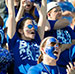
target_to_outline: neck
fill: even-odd
[[[21,39],[30,41],[31,39],[26,37],[23,35],[22,34]]]
[[[48,17],[48,20],[56,20],[56,19]]]
[[[43,63],[47,65],[54,66],[56,66],[56,60],[55,59],[51,60],[45,60],[47,59],[44,60],[43,58]]]

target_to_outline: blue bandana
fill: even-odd
[[[47,54],[51,57],[55,59],[57,59],[57,56],[54,55],[53,52],[55,49],[56,48],[52,46],[48,46],[51,42],[55,42],[56,44],[56,39],[55,38],[51,38],[49,39],[48,39],[46,43],[47,43],[46,46],[45,50],[46,54]]]

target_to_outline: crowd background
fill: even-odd
[[[0,0],[0,74],[38,74],[44,73],[48,74],[75,74],[75,0],[37,0]],[[49,43],[49,41],[46,40],[44,43],[41,42],[45,41],[43,40],[44,38],[48,39],[51,38],[52,37],[59,41],[57,42],[61,44],[59,45],[58,45],[56,41],[52,41],[56,43],[52,44],[51,43],[52,43],[50,39],[50,41],[50,45],[47,43]],[[57,60],[56,61],[56,56],[58,53],[61,55],[58,55],[59,59]],[[43,57],[41,58],[40,59],[41,53],[42,52]],[[50,51],[48,51],[48,47],[52,50]],[[61,51],[59,53],[59,48],[60,46]],[[47,68],[48,69],[44,70],[45,69],[44,64]],[[58,67],[59,67],[60,73],[59,72],[57,68]],[[41,45],[40,46],[40,42],[42,43]],[[56,52],[55,53],[54,50],[56,50]],[[55,55],[54,56],[53,51],[55,54]],[[49,62],[48,60],[50,60],[50,64]],[[52,48],[53,46],[55,49]],[[39,63],[39,64],[36,63],[40,62]],[[44,65],[41,65],[42,64]]]

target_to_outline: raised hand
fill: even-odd
[[[71,64],[73,63],[69,63],[69,65],[67,65],[67,70],[66,68],[67,74],[75,74],[75,67]]]

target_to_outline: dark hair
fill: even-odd
[[[4,25],[4,23],[2,17],[0,15],[0,26],[3,27]]]
[[[35,14],[35,8],[34,5],[30,11],[30,13],[34,18],[35,20],[38,24],[38,19],[39,19]]]
[[[17,27],[17,32],[19,37],[21,38],[21,35],[18,31],[18,29],[23,29],[24,25],[24,24],[26,21],[27,20],[33,20],[31,18],[27,17],[28,18],[23,18],[18,22]]]
[[[32,7],[29,12],[30,16],[31,14],[37,23],[38,23],[39,17],[38,18],[35,14],[35,6],[32,6]],[[25,11],[24,10],[24,12],[25,12]],[[24,14],[23,15],[24,17]]]

